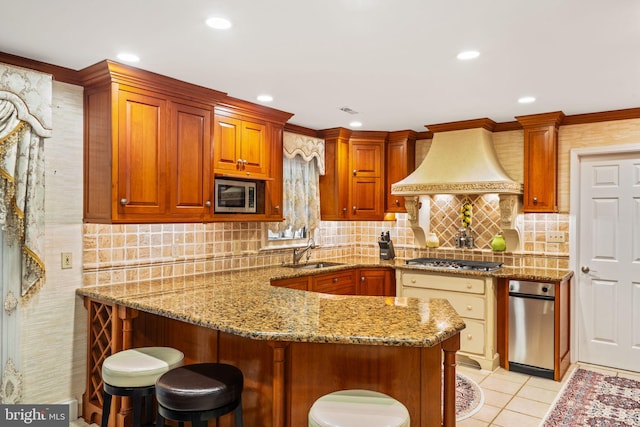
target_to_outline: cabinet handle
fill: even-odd
[[[465,308],[469,311],[473,311],[471,310],[473,309],[471,305],[469,305]]]
[[[400,205],[400,203],[398,199],[395,200],[395,205],[398,206]]]
[[[411,283],[416,283],[416,281],[417,280],[413,279],[412,278]]]
[[[337,283],[338,282],[338,278],[334,278],[332,279],[333,283]]]
[[[538,201],[537,197],[533,197],[533,204],[536,205],[537,205]]]
[[[353,176],[356,176],[357,175],[357,171],[355,168],[352,173],[353,173]]]
[[[468,334],[467,337],[468,340],[470,340],[474,337],[470,334]]]
[[[128,203],[128,199],[124,198],[121,198],[120,200],[120,204],[124,206],[125,205]]]
[[[357,208],[358,207],[354,206],[352,208],[354,215],[356,212]]]
[[[344,214],[345,213],[346,215],[347,209],[345,206],[342,210]]]
[[[277,211],[281,210],[280,209],[280,206],[278,205],[277,205],[273,208]]]
[[[242,160],[243,166],[247,167],[246,166],[248,163],[249,162],[245,159]]]
[[[211,207],[211,203],[208,199],[205,203],[206,208],[207,207]]]
[[[364,282],[366,279],[363,275],[360,280],[362,281],[360,282]]]
[[[470,284],[467,284],[467,289],[472,289],[472,284],[468,283]]]

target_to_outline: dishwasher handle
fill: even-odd
[[[527,294],[515,292],[509,292],[509,296],[511,297],[515,297],[531,299],[543,300],[554,301],[555,297],[554,296],[542,295],[537,295]]]

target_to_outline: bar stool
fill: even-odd
[[[202,363],[182,366],[167,372],[158,378],[156,385],[156,398],[158,405],[157,427],[163,427],[165,418],[181,422],[190,421],[193,427],[206,426],[207,420],[218,417],[234,411],[235,427],[243,427],[241,395],[243,390],[243,374],[239,369],[231,365],[219,363]]]
[[[410,418],[407,408],[397,400],[385,394],[373,391],[355,389],[357,390],[342,390],[325,395],[316,400],[309,411],[309,427],[410,427]]]
[[[145,397],[147,416],[148,421],[152,416],[152,399],[154,395],[155,383],[159,376],[172,369],[183,365],[184,355],[181,351],[167,347],[141,347],[118,352],[106,358],[102,366],[102,374],[104,395],[101,427],[107,427],[111,409],[112,396],[124,396],[131,397],[134,412],[133,427],[141,426],[141,398]]]

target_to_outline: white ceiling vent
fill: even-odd
[[[349,114],[356,115],[354,114],[359,114],[358,112],[348,107],[341,107],[340,110]]]

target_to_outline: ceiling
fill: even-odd
[[[365,130],[425,130],[424,125],[486,117],[498,122],[513,121],[515,116],[561,110],[568,115],[640,107],[640,1],[636,0],[315,0],[173,0],[22,0],[3,3],[0,42],[0,51],[74,69],[81,69],[105,59],[119,61],[115,55],[123,51],[136,53],[141,59],[134,66],[227,93],[231,96],[255,102],[257,94],[270,93],[275,99],[267,105],[295,114],[289,123],[317,129],[345,126],[357,119]],[[228,17],[234,25],[227,31],[217,31],[206,26],[205,20],[214,15]],[[462,61],[455,58],[461,50],[475,49],[481,53],[476,60]],[[533,104],[518,104],[517,98],[527,95],[537,98]],[[353,115],[339,110],[344,106],[359,112]]]

